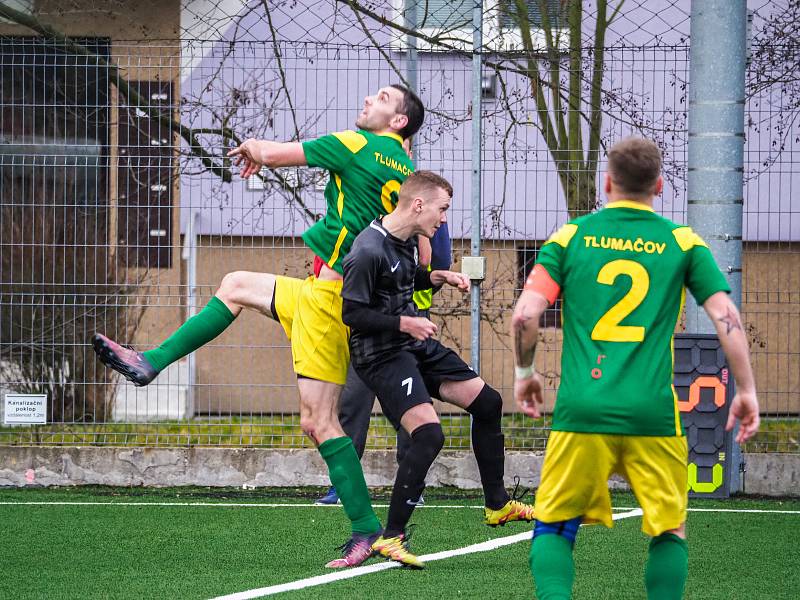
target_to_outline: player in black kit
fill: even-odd
[[[411,434],[411,446],[398,466],[385,531],[372,545],[375,553],[415,568],[423,568],[425,564],[409,551],[405,528],[424,487],[425,476],[444,443],[444,435],[430,396],[461,407],[472,415],[472,446],[477,461],[485,497],[484,522],[492,527],[514,520],[532,521],[533,508],[510,497],[504,486],[504,439],[501,431],[502,399],[499,393],[488,385],[454,352],[432,338],[438,327],[428,319],[419,316],[412,298],[414,290],[449,285],[467,292],[470,280],[461,273],[440,270],[430,271],[418,265],[417,234],[431,238],[445,220],[452,196],[452,186],[444,179],[431,171],[417,171],[407,178],[400,189],[397,207],[389,215],[374,221],[358,236],[344,261],[343,322],[351,328],[350,348],[352,364],[360,377],[376,393],[384,412]]]

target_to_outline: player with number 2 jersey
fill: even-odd
[[[538,322],[543,311],[561,295],[563,300],[563,344],[560,383],[535,506],[535,523],[530,562],[539,598],[570,598],[574,576],[572,549],[581,523],[613,524],[607,480],[614,473],[628,480],[642,510],[642,531],[652,537],[645,576],[648,600],[679,599],[683,594],[688,568],[685,522],[687,509],[688,447],[679,417],[678,398],[673,386],[673,335],[681,317],[687,288],[714,322],[737,385],[728,428],[736,417],[741,420],[740,442],[754,434],[758,427],[758,407],[746,340],[737,309],[728,297],[730,289],[705,242],[689,227],[677,225],[653,212],[653,199],[663,188],[661,152],[652,141],[629,137],[610,148],[605,186],[608,203],[602,210],[567,223],[547,240],[517,302],[512,320],[515,357],[515,399],[524,413],[537,418],[543,398],[541,376],[533,370],[533,356],[538,337]]]
[[[640,202],[622,200],[608,204],[604,210],[571,221],[550,237],[539,253],[534,280],[543,268],[555,284],[570,292],[564,294],[562,307],[564,337],[561,380],[553,420],[553,430],[597,433],[672,436],[682,435],[673,380],[672,349],[673,335],[683,310],[686,285],[700,306],[715,292],[731,291],[705,243],[690,227],[678,225],[654,212],[652,208]],[[533,280],[527,289],[537,287]]]

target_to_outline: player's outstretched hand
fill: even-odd
[[[759,410],[759,406],[755,392],[743,391],[737,390],[734,398],[732,402],[726,427],[727,431],[733,430],[737,418],[740,422],[740,426],[736,438],[737,443],[743,443],[752,437],[758,430],[760,422]]]
[[[236,148],[229,151],[227,155],[234,158],[234,166],[243,165],[240,174],[242,178],[247,178],[257,173],[261,168],[263,164],[260,160],[261,153],[259,147],[259,141],[255,139],[248,139]]]
[[[462,273],[451,271],[438,270],[431,272],[431,281],[434,286],[442,285],[445,283],[466,293],[470,288],[470,280],[468,276]]]
[[[433,322],[426,318],[421,317],[400,316],[400,331],[411,336],[416,340],[423,341],[429,338],[437,332],[438,328]]]
[[[538,405],[543,405],[543,379],[539,373],[534,372],[530,378],[522,379],[516,379],[514,383],[514,397],[517,404],[522,412],[527,415],[534,418],[539,418],[541,415]]]

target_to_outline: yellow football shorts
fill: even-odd
[[[600,523],[610,528],[613,524],[608,479],[613,474],[619,474],[628,481],[643,511],[642,531],[648,535],[655,536],[679,527],[686,519],[688,498],[687,483],[688,444],[685,437],[633,436],[552,431],[548,440],[540,485],[535,498],[535,515],[538,520],[548,523],[563,521],[582,516],[584,523]]]
[[[288,277],[276,276],[274,306],[279,320],[291,342],[294,370],[297,375],[338,384],[344,385],[350,360],[349,345],[349,328],[342,323],[342,280],[320,280],[313,276],[303,280]]]

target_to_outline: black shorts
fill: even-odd
[[[399,422],[403,414],[416,405],[432,402],[431,397],[439,398],[439,388],[444,381],[464,381],[479,377],[456,353],[436,340],[430,338],[423,343],[384,358],[370,362],[353,361],[355,370],[367,386],[376,394],[384,412],[391,421]]]

